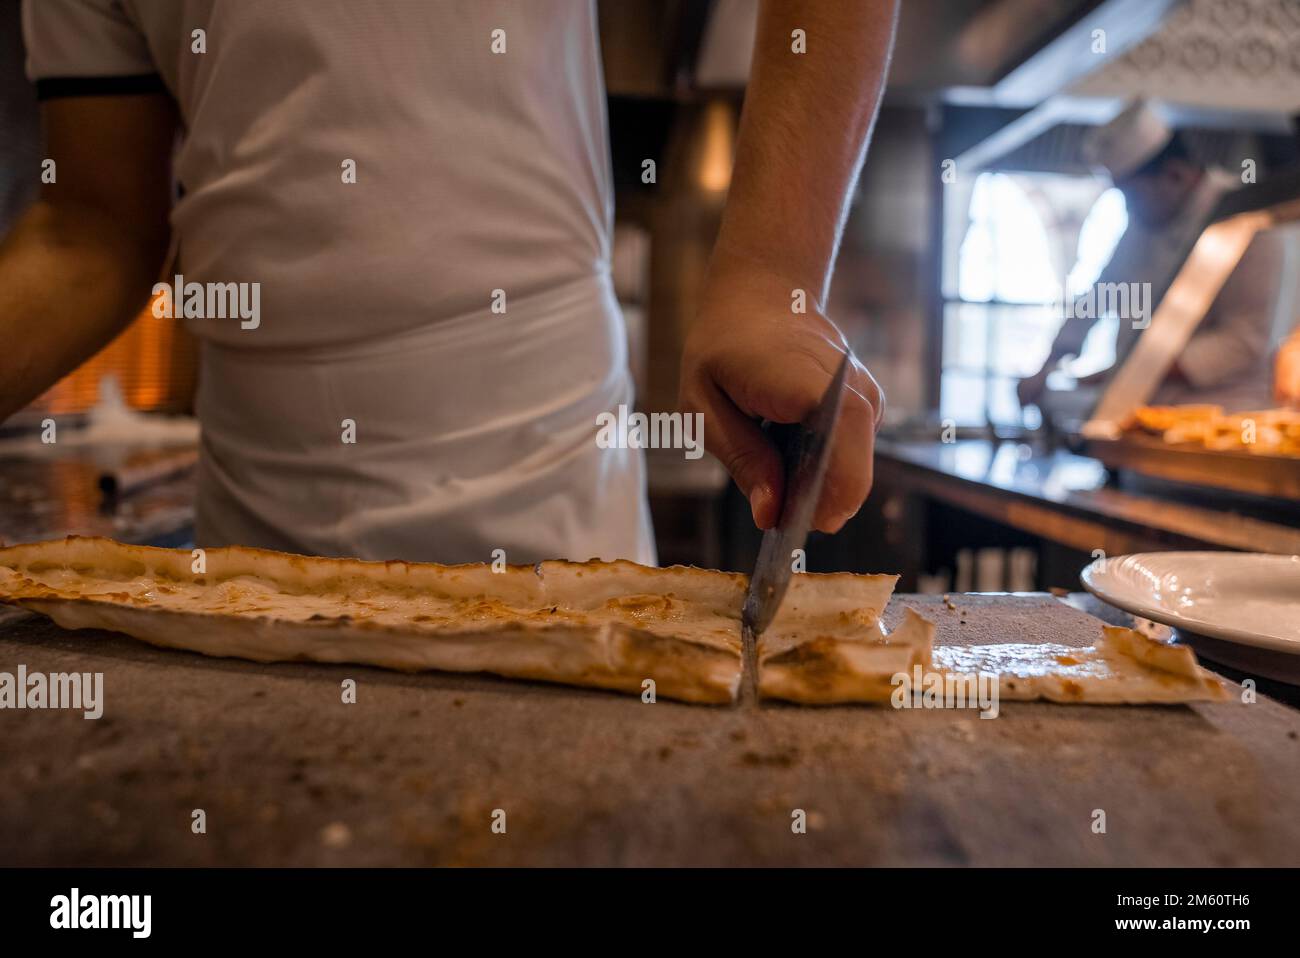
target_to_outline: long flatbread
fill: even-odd
[[[307,557],[240,547],[187,551],[127,545],[106,539],[75,537],[0,549],[0,601],[42,612],[67,629],[96,628],[121,632],[159,646],[261,662],[302,661],[371,665],[407,671],[475,672],[639,693],[653,680],[655,694],[688,702],[727,703],[736,699],[741,675],[740,611],[747,583],[742,575],[684,567],[652,568],[628,562],[544,562],[533,566],[443,565]],[[889,701],[896,675],[919,667],[930,670],[995,669],[1003,673],[1000,697],[1096,702],[1176,702],[1221,697],[1219,682],[1197,665],[1190,650],[1162,645],[1137,634],[1106,636],[1096,649],[1019,645],[932,649],[934,626],[910,609],[900,627],[888,634],[879,620],[898,577],[806,573],[795,576],[777,618],[759,640],[761,696],[810,704]]]
[[[659,569],[626,562],[544,562],[530,566],[446,565],[306,557],[242,547],[187,551],[128,545],[101,538],[71,538],[0,549],[0,601],[33,609],[69,629],[98,628],[121,632],[155,645],[260,662],[305,661],[364,664],[408,671],[431,670],[475,672],[640,693],[652,679],[656,695],[692,702],[725,704],[735,699],[741,675],[740,613],[748,579],[741,575],[682,567]],[[800,576],[771,631],[772,638],[829,630],[844,635],[875,625],[897,577],[842,574]]]
[[[101,628],[125,633],[154,645],[261,662],[296,661],[364,664],[405,671],[489,672],[505,676],[637,692],[648,677],[656,682],[656,694],[692,702],[730,702],[740,677],[738,610],[745,588],[744,576],[684,569],[652,569],[625,562],[573,564],[547,561],[536,566],[442,565],[313,558],[241,547],[207,549],[198,560],[191,552],[127,545],[100,538],[70,538],[0,550],[0,599],[43,613],[65,628]]]

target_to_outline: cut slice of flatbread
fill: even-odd
[[[984,674],[996,677],[998,699],[1089,704],[1160,704],[1226,700],[1228,696],[1221,680],[1199,665],[1191,648],[1163,643],[1134,630],[1105,626],[1098,645],[1083,648],[1050,643],[1017,643],[933,647],[934,625],[909,608],[900,626],[889,634],[878,624],[855,641],[823,636],[762,661],[760,692],[765,697],[809,704],[893,701],[904,675],[913,686],[933,675],[939,687],[972,687],[960,680]]]
[[[760,643],[760,697],[808,704],[870,703],[889,701],[896,674],[910,674],[914,666],[928,664],[935,629],[933,624],[909,608],[902,623],[893,633],[886,633],[879,621],[858,630],[857,635],[849,637],[827,633],[814,635],[800,643],[774,643],[772,647]]]
[[[302,661],[372,665],[402,670],[476,672],[638,693],[652,680],[656,695],[704,704],[733,702],[741,679],[740,613],[747,582],[741,575],[682,567],[659,569],[623,562],[543,562],[534,566],[444,565],[313,558],[239,547],[206,550],[202,553],[126,545],[104,538],[73,538],[0,549],[0,601],[44,613],[66,628],[108,628],[156,645],[261,662]],[[879,620],[898,577],[803,573],[794,578],[779,613],[759,642],[761,696],[809,704],[889,701],[895,675],[915,669],[1000,672],[1001,697],[1091,702],[1175,702],[1223,696],[1216,679],[1198,667],[1190,650],[1164,645],[1127,630],[1109,630],[1097,649],[1018,644],[932,650],[934,625],[910,610],[894,632],[885,632]]]
[[[966,647],[944,647],[933,649],[932,670],[959,675],[990,673],[999,675],[999,697],[1004,700],[1045,700],[1064,703],[1110,704],[1152,704],[1226,700],[1228,696],[1221,680],[1199,665],[1191,648],[1164,643],[1131,629],[1106,626],[1097,646],[1081,648],[1055,644],[1003,644]]]

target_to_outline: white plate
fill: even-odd
[[[1187,642],[1223,664],[1295,682],[1300,669],[1300,556],[1221,552],[1173,552],[1137,554],[1096,560],[1080,574],[1084,587],[1103,600],[1133,614],[1177,628]]]

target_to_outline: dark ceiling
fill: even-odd
[[[1073,24],[1104,4],[1104,0],[904,0],[890,79],[890,96],[897,98],[926,97],[954,87],[991,87]],[[680,96],[692,93],[696,72],[722,77],[715,86],[741,88],[758,0],[600,0],[601,30],[610,92],[620,95]],[[722,65],[698,63],[701,49],[706,48]]]

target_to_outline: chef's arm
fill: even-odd
[[[1102,289],[1116,283],[1128,283],[1143,277],[1135,274],[1135,263],[1141,263],[1145,256],[1144,245],[1150,241],[1146,233],[1131,228],[1126,230],[1112,250],[1110,257],[1091,287],[1075,298],[1068,317],[1059,329],[1046,358],[1037,372],[1019,382],[1017,392],[1022,405],[1037,402],[1045,390],[1047,378],[1065,358],[1080,355],[1088,335],[1096,323],[1096,304],[1103,301]],[[1081,386],[1106,378],[1107,373],[1085,377],[1078,382]]]
[[[761,268],[799,281],[817,305],[823,305],[844,220],[878,109],[893,36],[897,5],[896,0],[767,0],[762,5],[729,197],[713,260],[714,273]],[[799,44],[806,44],[806,52],[795,52]]]
[[[897,17],[898,0],[766,0],[762,4],[727,204],[704,290],[701,310],[687,340],[682,369],[681,405],[704,414],[705,444],[725,465],[748,498],[758,526],[774,524],[784,495],[780,454],[759,429],[757,421],[800,422],[815,408],[848,347],[842,333],[824,316],[825,300],[839,239],[882,94]],[[854,362],[815,523],[818,528],[834,532],[860,507],[870,489],[874,430],[883,407],[880,390],[863,365]]]
[[[1098,319],[1091,315],[1093,310],[1082,310],[1077,306],[1085,297],[1075,299],[1075,306],[1056,334],[1047,357],[1037,372],[1019,381],[1017,388],[1018,398],[1022,406],[1037,402],[1045,390],[1047,378],[1065,358],[1080,355],[1088,334]],[[1104,272],[1097,282],[1101,283],[1105,276]],[[1086,380],[1080,380],[1080,384],[1084,384]]]
[[[1044,363],[1044,369],[1052,370],[1066,357],[1076,357],[1080,355],[1088,334],[1097,321],[1096,317],[1079,316],[1077,308],[1063,323],[1053,342],[1047,359]]]
[[[1269,353],[1274,317],[1274,306],[1283,267],[1282,249],[1272,236],[1260,234],[1251,244],[1221,290],[1213,308],[1214,325],[1195,332],[1176,362],[1174,375],[1189,384],[1193,389],[1213,387],[1239,376],[1261,361]]]
[[[0,385],[0,422],[27,404],[115,337],[147,302],[167,250],[169,234],[170,159],[177,118],[170,98],[158,95],[60,98],[43,104],[47,159],[54,160],[53,182],[44,184],[36,202],[22,215],[0,245]],[[29,172],[34,177],[42,175],[39,167]]]

